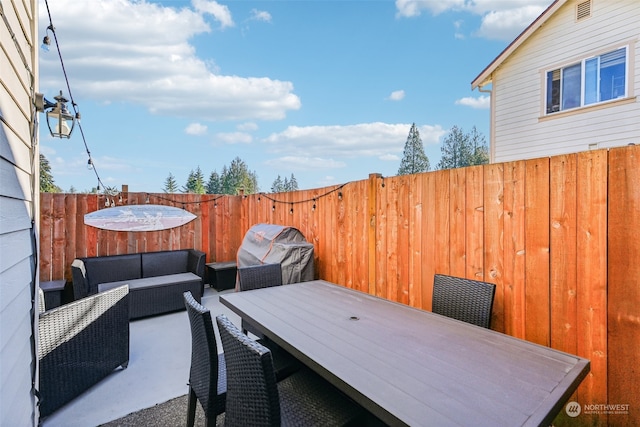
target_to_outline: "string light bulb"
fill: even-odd
[[[49,36],[48,33],[51,29],[52,32],[54,30],[53,26],[49,25],[46,30],[47,32],[43,39],[42,46],[41,44],[41,49],[45,52],[49,52],[50,50],[51,41]]]
[[[90,156],[87,162],[87,168],[88,170],[92,170],[94,168],[93,163],[91,158]]]

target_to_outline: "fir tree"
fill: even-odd
[[[221,179],[223,192],[225,194],[238,194],[241,189],[247,194],[256,193],[258,190],[257,177],[255,173],[248,170],[247,164],[238,157],[236,157],[228,168],[224,167]]]
[[[206,187],[206,194],[222,194],[222,183],[221,178],[217,171],[213,171],[210,175]]]
[[[403,156],[398,173],[398,175],[404,175],[430,171],[430,162],[424,151],[424,147],[420,137],[419,132],[414,122],[410,130],[404,147]]]
[[[176,193],[178,190],[178,186],[177,182],[171,172],[167,178],[166,178],[163,190],[166,193]]]
[[[55,183],[51,172],[51,168],[48,159],[41,153],[39,158],[40,162],[40,192],[51,193],[57,193],[62,191]]]
[[[489,159],[488,150],[484,136],[478,132],[474,125],[470,134],[465,134],[461,128],[454,126],[445,138],[441,147],[442,156],[437,168],[440,169],[446,169],[464,167],[488,163]]]
[[[183,187],[182,192],[185,193],[205,194],[204,179],[203,174],[199,166],[198,166],[195,172],[192,170],[188,176],[186,185]]]
[[[472,150],[472,154],[471,165],[478,165],[485,164],[489,163],[489,152],[484,135],[478,132],[474,125],[469,136]]]
[[[271,192],[273,193],[277,193],[285,191],[284,190],[284,184],[282,179],[280,175],[279,174],[272,184],[271,188]]]

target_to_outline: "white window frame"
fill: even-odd
[[[624,45],[603,52],[598,54],[583,58],[582,60],[571,62],[559,67],[554,67],[544,71],[543,75],[544,97],[544,116],[552,116],[562,112],[573,111],[582,108],[614,102],[623,99],[627,98],[630,90],[630,45]],[[600,62],[600,58],[621,49],[624,49],[625,66],[624,93],[616,97],[601,101],[596,101],[585,104],[586,88],[586,65],[588,61],[597,60],[598,67],[596,71],[598,77],[597,88],[599,94],[600,86],[599,76],[601,71]],[[562,106],[564,102],[563,98],[564,70],[577,65],[580,65],[580,99],[578,105],[576,106],[563,109]],[[549,79],[550,73],[558,73],[560,76],[558,90],[559,90],[558,109],[554,111],[549,104],[550,103],[549,92]]]

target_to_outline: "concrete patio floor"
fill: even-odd
[[[186,394],[188,390],[187,384],[189,372],[191,351],[191,334],[186,310],[138,320],[130,321],[130,358],[128,367],[124,370],[119,369],[44,420],[41,425],[45,427],[92,427],[120,418],[128,414]],[[240,318],[219,302],[218,295],[234,291],[228,290],[218,292],[206,285],[202,303],[210,309],[213,318],[222,312],[235,323],[240,326]]]

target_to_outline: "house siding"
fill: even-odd
[[[36,320],[32,303],[36,281],[36,261],[37,248],[32,237],[37,233],[31,222],[38,219],[38,149],[31,136],[34,123],[32,108],[33,94],[37,88],[37,0],[0,3],[1,20],[0,25],[0,90],[0,416],[0,426],[37,426],[37,410],[32,388],[36,363],[33,347],[33,325]]]
[[[575,21],[575,6],[578,1],[569,1],[554,14],[495,70],[493,76],[493,94],[494,100],[492,161],[501,162],[585,151],[591,148],[606,148],[640,142],[640,127],[638,123],[640,104],[637,99],[626,102],[613,102],[607,106],[601,104],[596,108],[592,107],[551,116],[544,116],[544,73],[548,70],[568,65],[595,54],[605,52],[625,45],[629,47],[629,80],[628,97],[638,97],[640,88],[640,5],[637,0],[623,0],[614,2],[603,0],[592,0],[592,16],[580,22]]]

